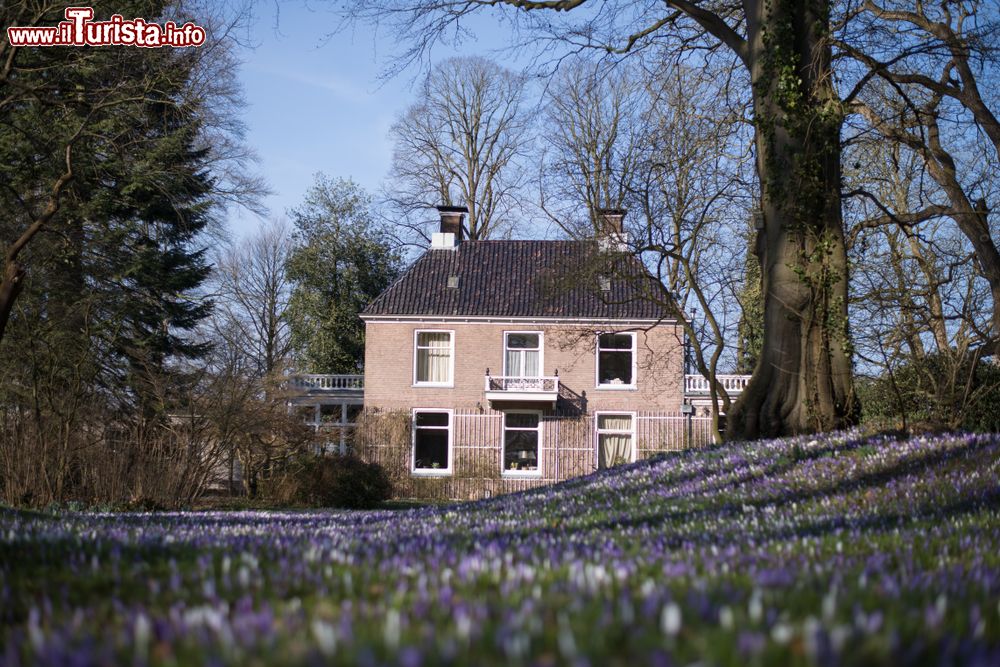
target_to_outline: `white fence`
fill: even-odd
[[[572,416],[546,416],[542,418],[541,428],[539,477],[513,477],[502,470],[502,452],[504,439],[503,414],[499,411],[456,409],[451,424],[454,461],[452,474],[434,478],[415,476],[411,473],[411,433],[409,429],[409,415],[369,414],[364,418],[356,444],[356,452],[365,460],[380,463],[389,473],[399,497],[471,499],[512,492],[565,480],[593,472],[597,469],[597,433],[594,415]],[[683,414],[656,412],[635,412],[633,445],[636,460],[642,460],[659,454],[712,444],[711,419]]]

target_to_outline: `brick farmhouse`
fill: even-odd
[[[464,240],[462,208],[440,207],[441,226],[430,247],[404,274],[361,313],[366,329],[363,402],[365,416],[355,438],[358,455],[388,467],[400,495],[452,498],[476,498],[557,481],[683,445],[684,339],[679,310],[636,258],[622,250],[622,211],[603,211],[607,234],[599,240]]]

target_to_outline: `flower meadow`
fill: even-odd
[[[407,665],[749,665],[926,664],[1000,665],[1000,435],[939,435],[900,440],[848,432],[714,447],[672,454],[532,491],[465,504],[367,512],[204,512],[104,514],[86,513],[37,514],[0,510],[0,663],[4,665],[244,665],[284,664]]]

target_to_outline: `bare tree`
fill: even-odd
[[[733,359],[725,352],[734,335],[739,309],[735,294],[743,278],[742,258],[746,242],[738,231],[745,227],[753,192],[750,186],[751,155],[745,150],[751,130],[743,120],[744,100],[726,101],[724,77],[714,69],[652,67],[655,73],[643,77],[634,62],[604,73],[597,65],[577,59],[550,87],[544,136],[553,149],[541,169],[543,193],[560,195],[560,200],[545,207],[551,218],[569,235],[587,238],[608,234],[606,217],[626,202],[634,212],[626,220],[632,237],[631,250],[656,275],[655,288],[647,291],[646,276],[612,254],[595,254],[596,266],[578,268],[580,284],[599,283],[601,275],[623,271],[619,278],[638,281],[633,287],[670,311],[679,308],[692,366],[709,381],[714,437],[721,442],[720,413],[730,411],[730,399],[718,376]],[[581,211],[589,213],[585,218],[573,217]]]
[[[283,368],[291,349],[289,327],[285,312],[291,291],[286,272],[286,264],[293,247],[290,226],[281,220],[264,223],[254,235],[226,248],[216,261],[216,283],[214,328],[215,334],[226,345],[249,360],[253,375],[257,377],[269,376]]]
[[[1000,251],[991,233],[990,216],[997,203],[988,201],[989,191],[976,176],[985,160],[1000,163],[1000,122],[996,110],[1000,101],[979,89],[981,81],[994,83],[1000,10],[974,0],[938,4],[867,0],[861,4],[869,31],[882,37],[892,31],[894,37],[876,57],[847,42],[838,46],[868,68],[869,75],[858,82],[853,107],[885,139],[903,144],[924,159],[927,175],[935,181],[949,202],[949,216],[972,246],[980,273],[989,285],[993,308],[984,352],[988,355],[1000,351]],[[969,139],[978,132],[986,141]],[[993,156],[983,156],[988,149]]]
[[[743,72],[737,80],[752,103],[755,154],[760,193],[760,228],[753,245],[761,267],[764,302],[764,348],[751,383],[732,410],[730,436],[756,436],[827,429],[850,423],[857,411],[852,388],[852,348],[848,317],[848,265],[842,207],[843,131],[845,120],[904,144],[923,158],[927,174],[945,196],[930,205],[948,207],[947,214],[968,242],[994,305],[983,353],[993,352],[1000,337],[1000,256],[991,223],[995,194],[981,183],[982,170],[976,164],[983,147],[992,147],[991,165],[1000,160],[1000,129],[994,83],[1000,10],[993,1],[963,0],[931,3],[908,0],[786,0],[782,1],[666,0],[661,3],[619,2],[612,7],[578,0],[485,0],[405,3],[400,0],[348,3],[347,18],[379,21],[392,26],[401,39],[400,64],[427,60],[432,47],[456,34],[465,16],[480,9],[501,12],[516,26],[521,48],[534,44],[554,62],[587,48],[605,54],[608,61],[662,47],[682,62],[699,65],[706,57],[728,52]],[[918,218],[924,211],[911,208],[905,215]],[[981,150],[966,150],[978,142]]]
[[[698,72],[681,67],[647,84],[648,106],[644,114],[647,130],[638,177],[630,184],[645,216],[637,250],[654,269],[661,284],[685,311],[684,324],[692,365],[709,383],[713,434],[721,442],[720,414],[732,411],[730,397],[718,378],[721,363],[733,363],[732,355],[724,354],[734,336],[740,308],[735,296],[744,277],[742,255],[746,243],[739,232],[745,223],[753,192],[747,183],[752,156],[739,150],[746,145],[747,132],[739,99],[733,105],[727,104],[717,71],[705,70]]]
[[[935,169],[920,149],[873,134],[857,141],[849,150],[870,188],[853,203],[849,241],[855,273],[852,289],[853,316],[865,324],[856,328],[855,339],[862,373],[878,376],[891,387],[894,398],[867,396],[875,404],[892,404],[905,429],[912,417],[913,397],[919,394],[922,418],[937,426],[960,427],[969,409],[978,399],[979,388],[974,387],[979,365],[990,336],[991,301],[989,283],[983,280],[973,259],[976,252],[955,222],[948,192],[927,174]]]
[[[467,219],[469,237],[472,241],[510,233],[521,205],[519,194],[525,180],[521,163],[530,141],[528,117],[523,108],[526,79],[482,57],[454,57],[443,61],[434,67],[423,81],[417,101],[400,116],[390,131],[395,144],[392,166],[384,197],[396,224],[400,224],[426,243],[429,239],[427,222],[420,217],[437,205],[464,205],[470,210]]]
[[[400,0],[348,3],[348,18],[391,23],[404,46],[402,61],[420,60],[448,29],[455,27],[472,11],[500,6],[515,14],[520,31],[550,45],[601,49],[610,54],[625,54],[659,42],[673,49],[727,50],[745,70],[756,122],[755,153],[760,183],[763,228],[755,246],[762,267],[764,303],[764,351],[753,377],[730,414],[728,431],[731,437],[755,437],[837,428],[850,422],[854,415],[851,356],[847,317],[848,269],[841,206],[841,130],[845,114],[833,77],[831,32],[841,29],[831,0],[746,1],[740,4],[717,1],[666,0],[662,3],[633,3],[602,13],[581,0],[493,0],[404,3]]]
[[[630,194],[641,156],[643,135],[648,129],[640,126],[642,111],[647,97],[636,68],[626,64],[610,69],[603,68],[597,63],[578,57],[560,69],[546,90],[543,115],[545,131],[540,134],[544,147],[539,167],[539,197],[542,209],[549,219],[571,236],[592,236],[602,230],[598,210],[629,208]]]

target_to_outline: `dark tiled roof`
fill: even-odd
[[[454,249],[430,249],[416,261],[403,275],[364,310],[362,315],[405,315],[630,319],[675,319],[677,310],[637,259],[629,255],[602,253],[594,242],[578,241],[464,241]],[[610,290],[601,290],[602,276],[610,276]],[[458,277],[458,287],[448,287],[449,277]]]

